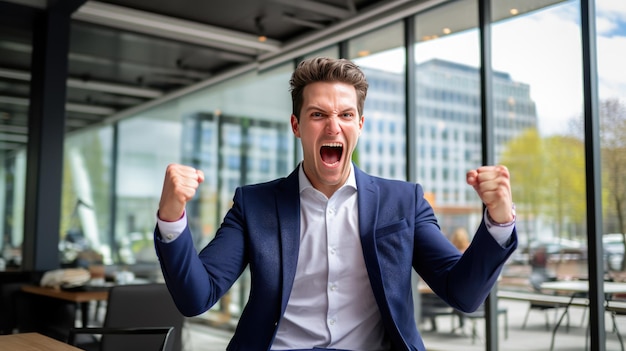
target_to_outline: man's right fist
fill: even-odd
[[[169,164],[166,170],[162,193],[160,198],[158,215],[161,220],[171,222],[179,220],[182,216],[184,212],[186,203],[193,198],[200,183],[204,182],[204,173],[200,170],[188,166],[177,164]]]

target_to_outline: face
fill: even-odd
[[[356,90],[352,85],[339,82],[316,82],[306,86],[303,91],[303,105],[300,114],[300,121],[298,122],[295,115],[291,115],[291,124],[294,135],[301,139],[304,156],[303,166],[305,174],[314,187],[329,197],[344,184],[349,175],[351,158],[362,129],[364,117],[358,115]]]

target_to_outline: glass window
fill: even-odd
[[[91,129],[69,136],[66,140],[64,148],[64,163],[60,233],[61,264],[74,265],[80,265],[79,260],[89,252],[96,254],[88,261],[81,264],[86,265],[98,262],[101,255],[101,261],[107,264],[113,263],[121,252],[116,250],[117,244],[111,240],[111,194],[112,188],[111,175],[113,128],[109,126],[95,129]]]
[[[12,72],[29,72],[31,68],[32,36],[29,20],[14,17],[15,21],[0,21],[0,70],[9,74],[3,74],[0,80],[0,239],[0,269],[18,269],[22,263],[22,247],[24,236],[24,210],[26,203],[25,195],[26,187],[26,164],[27,160],[26,151],[28,139],[28,131],[30,84],[29,79],[18,78],[12,77]]]
[[[430,149],[429,157],[419,157],[416,161],[419,177],[418,181],[423,187],[427,198],[435,210],[443,233],[449,236],[458,228],[462,228],[472,235],[478,227],[482,219],[481,201],[474,191],[467,192],[465,172],[480,165],[480,157],[468,159],[464,155],[471,150],[480,156],[481,140],[454,140],[450,135],[480,133],[481,126],[479,120],[469,121],[451,118],[458,113],[472,113],[480,116],[480,72],[478,18],[477,0],[462,0],[440,6],[419,14],[415,18],[415,66],[416,74],[415,101],[418,113],[414,117],[418,131],[427,130],[427,137],[420,133],[416,141],[418,150]],[[437,323],[437,318],[429,314],[432,296],[424,292],[419,307],[419,326],[422,331],[436,329],[441,333],[461,331],[455,318],[450,322]],[[426,346],[448,349],[458,349],[460,345],[470,346],[472,340],[442,342],[435,334],[423,333]],[[464,171],[451,173],[450,159],[455,161],[453,167]],[[419,287],[425,287],[425,282],[419,281]],[[463,99],[455,97],[472,97]]]
[[[201,249],[212,239],[226,212],[231,206],[235,188],[242,185],[264,181],[288,175],[294,168],[294,138],[290,128],[291,103],[287,85],[294,66],[289,63],[260,73],[250,72],[151,109],[119,123],[119,150],[116,193],[117,207],[116,234],[122,263],[151,264],[158,270],[153,244],[144,241],[152,240],[156,213],[165,170],[169,163],[180,163],[192,166],[205,172],[205,180],[186,208],[189,223],[197,249]],[[212,311],[238,317],[248,295],[249,275],[246,271]],[[208,312],[207,317],[216,315]]]
[[[622,3],[606,0],[598,0],[596,4],[598,76],[599,90],[600,139],[602,174],[603,202],[603,238],[606,268],[610,273],[614,280],[626,281],[626,262],[624,256],[626,241],[623,236],[626,232],[626,193],[626,78],[623,61],[619,58],[626,50],[626,12]]]
[[[499,285],[501,291],[521,290],[542,292],[541,283],[550,280],[570,280],[587,279],[585,179],[584,143],[583,134],[571,129],[569,125],[581,125],[583,100],[580,13],[580,1],[557,2],[549,1],[531,3],[521,1],[494,2],[493,15],[497,20],[492,27],[493,43],[493,96],[495,125],[494,134],[497,141],[495,151],[496,160],[508,166],[512,175],[512,190],[517,209],[516,227],[519,240],[519,247],[507,264]],[[530,307],[524,328],[545,327],[545,311]],[[584,333],[578,338],[565,338],[557,332],[554,342],[561,348],[574,348],[584,342]],[[569,308],[569,318],[588,319],[583,308]],[[544,350],[549,346],[536,344],[526,348],[530,350]],[[500,300],[502,304],[515,305],[516,301]],[[510,333],[524,333],[519,329],[512,329]]]
[[[363,130],[361,140],[377,140],[379,144],[375,150],[369,150],[363,147],[363,143],[359,143],[356,154],[363,160],[371,160],[371,170],[378,170],[374,175],[404,180],[406,171],[405,148],[405,133],[391,134],[386,130],[405,130],[405,110],[394,109],[395,105],[404,106],[405,97],[405,51],[403,43],[403,23],[396,23],[373,32],[354,38],[348,42],[349,57],[362,68],[370,85],[364,107],[365,125],[371,125]],[[394,127],[385,128],[390,125]]]

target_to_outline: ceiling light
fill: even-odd
[[[509,11],[510,13],[510,14],[514,16],[519,14],[519,10],[515,8],[513,8]]]
[[[265,28],[262,22],[263,22],[264,17],[262,16],[257,16],[255,19],[255,25],[258,35],[258,41],[262,43],[263,43],[267,41],[267,37],[265,34]]]
[[[452,30],[451,29],[446,27],[447,28],[443,28],[442,32],[447,35],[448,34],[452,33]]]
[[[365,57],[370,55],[372,53],[368,50],[360,50],[359,52],[358,50],[358,54],[357,52],[358,57]]]
[[[164,95],[162,92],[158,90],[113,83],[104,82],[93,80],[85,80],[73,78],[67,78],[67,86],[74,88],[88,90],[104,92],[116,94],[146,98],[158,98]],[[30,72],[5,69],[0,68],[0,78],[17,79],[15,80],[29,81],[31,77]]]
[[[257,39],[257,35],[235,31],[204,24],[151,13],[117,5],[96,1],[88,1],[71,15],[73,19],[90,23],[121,29],[133,31],[154,36],[182,41],[215,48],[221,48],[244,54],[254,54],[259,51],[268,53],[280,51],[280,42],[268,39],[265,43],[260,43]]]

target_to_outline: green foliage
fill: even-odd
[[[513,198],[517,205],[519,214],[527,219],[534,219],[540,216],[550,220],[555,224],[555,231],[557,235],[571,236],[565,229],[568,224],[584,224],[585,214],[585,181],[584,144],[577,138],[562,136],[553,136],[543,139],[536,129],[528,129],[507,144],[502,156],[502,163],[508,167],[511,173]]]

